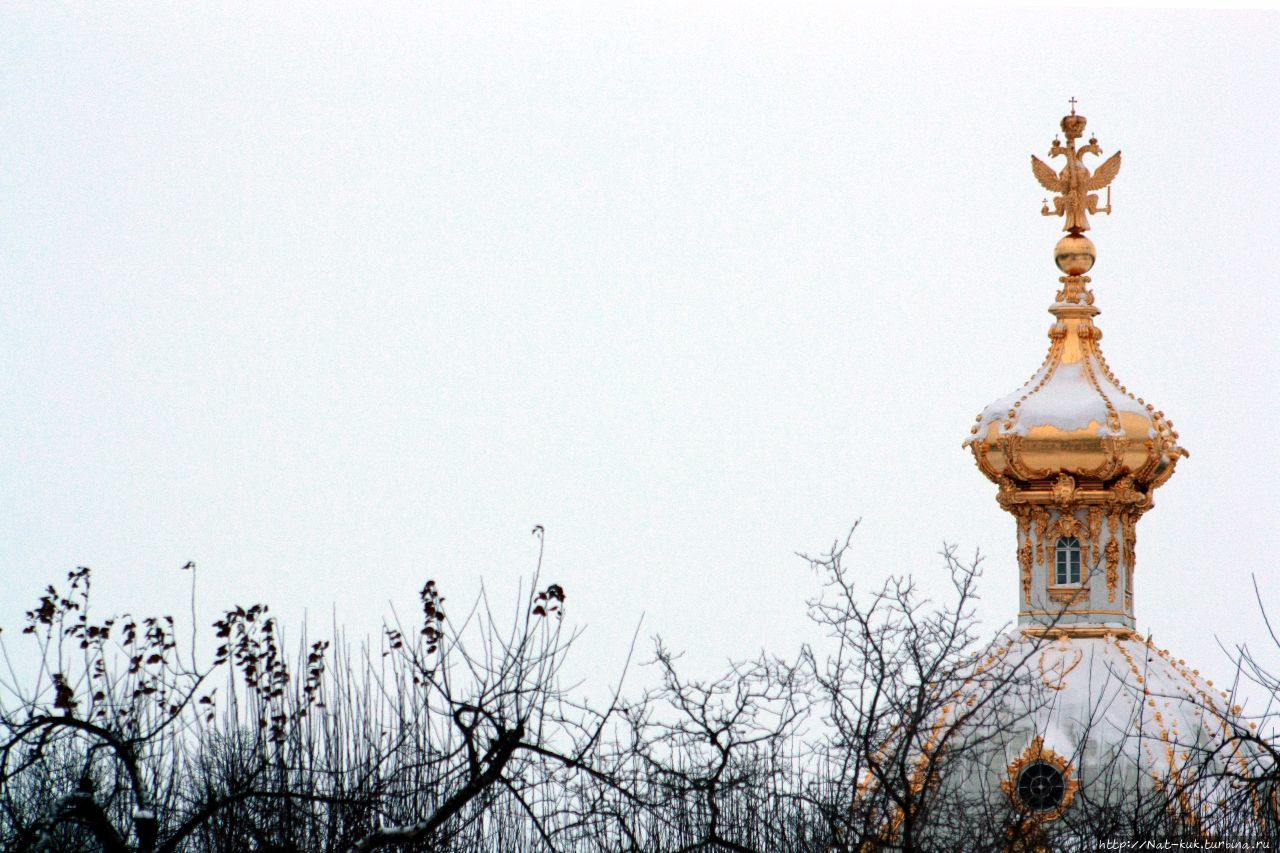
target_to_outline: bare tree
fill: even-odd
[[[447,619],[444,598],[431,580],[421,590],[422,621],[412,629],[389,625],[380,650],[341,648],[340,667],[329,667],[330,641],[304,642],[296,665],[287,662],[281,630],[265,606],[235,607],[213,624],[220,645],[206,668],[180,655],[171,617],[90,619],[90,571],[72,571],[66,595],[51,587],[27,616],[26,632],[38,642],[38,675],[26,683],[11,670],[0,711],[0,839],[8,849],[72,849],[73,845],[111,850],[243,849],[370,850],[381,847],[485,845],[495,831],[484,820],[498,810],[520,815],[534,838],[551,847],[575,829],[558,793],[569,775],[581,773],[609,782],[591,763],[618,701],[599,711],[571,703],[560,685],[561,668],[574,638],[561,632],[565,593],[556,583],[525,593],[509,621],[497,617],[484,593],[461,623]],[[222,696],[210,685],[221,675]]]
[[[950,546],[941,553],[951,586],[949,600],[934,602],[924,596],[914,578],[894,575],[864,595],[847,559],[852,532],[818,558],[802,555],[825,579],[823,593],[810,603],[810,617],[825,629],[830,641],[826,656],[809,647],[805,653],[826,722],[825,735],[813,745],[825,775],[816,800],[838,849],[856,850],[883,844],[916,850],[932,824],[958,826],[968,821],[969,804],[956,801],[963,784],[940,788],[942,776],[974,763],[962,761],[963,753],[978,753],[989,747],[991,736],[1017,721],[1034,710],[1035,684],[1025,663],[1036,648],[1035,642],[1015,650],[1023,659],[1012,666],[989,665],[1009,651],[1005,638],[984,636],[973,614],[982,560],[963,563]]]
[[[942,551],[950,589],[932,599],[907,575],[862,586],[849,558],[852,531],[823,555],[804,558],[823,581],[808,610],[827,638],[784,658],[766,652],[709,678],[691,675],[678,654],[656,640],[649,688],[626,695],[620,679],[603,704],[582,702],[565,672],[578,634],[565,626],[565,589],[541,581],[541,547],[532,580],[504,610],[482,589],[471,606],[458,610],[431,580],[420,590],[413,621],[392,620],[374,643],[301,636],[291,644],[266,606],[234,607],[212,623],[217,647],[205,665],[170,617],[90,617],[90,570],[71,571],[64,592],[49,587],[26,616],[23,635],[36,649],[35,674],[23,679],[4,650],[7,671],[0,683],[0,847],[13,850],[202,851],[721,851],[1008,850],[1079,849],[1110,839],[1277,839],[1277,750],[1270,711],[1251,721],[1211,703],[1213,733],[1172,742],[1181,757],[1175,771],[1135,788],[1133,768],[1116,744],[1073,805],[1051,822],[1017,807],[992,773],[1014,729],[1025,732],[1055,701],[1034,662],[1048,641],[982,631],[973,614],[982,563]],[[1276,697],[1280,684],[1254,656],[1240,649],[1241,672]],[[1112,736],[1092,729],[1106,712],[1101,700],[1080,722],[1080,744]]]

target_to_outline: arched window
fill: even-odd
[[[1079,540],[1075,537],[1062,537],[1057,540],[1056,547],[1056,571],[1055,584],[1060,585],[1080,584],[1081,580],[1081,548]]]

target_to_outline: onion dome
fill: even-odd
[[[978,417],[965,444],[972,449],[979,468],[1002,487],[1002,497],[1015,488],[1053,489],[1054,484],[1089,489],[1120,489],[1126,502],[1149,505],[1149,492],[1171,476],[1177,459],[1187,453],[1177,445],[1178,435],[1160,410],[1133,394],[1114,376],[1100,349],[1102,333],[1092,320],[1099,313],[1088,285],[1097,250],[1083,232],[1089,228],[1088,214],[1110,213],[1109,185],[1120,169],[1119,151],[1091,172],[1082,161],[1084,154],[1102,154],[1095,137],[1077,148],[1076,141],[1083,133],[1086,119],[1073,113],[1060,124],[1068,143],[1055,139],[1048,154],[1068,161],[1060,173],[1032,155],[1033,172],[1043,187],[1058,194],[1051,209],[1047,201],[1041,214],[1064,216],[1066,234],[1055,247],[1055,263],[1064,274],[1054,303],[1049,309],[1056,321],[1049,329],[1050,347],[1044,363],[1020,389],[988,406]],[[1107,188],[1108,204],[1100,207],[1095,191]]]
[[[1118,380],[1106,362],[1099,344],[1103,333],[1091,320],[1098,312],[1086,287],[1089,278],[1082,275],[1063,276],[1064,288],[1050,309],[1057,321],[1049,328],[1050,348],[1043,364],[1020,389],[986,407],[978,417],[966,445],[972,449],[979,468],[995,482],[1053,483],[1066,473],[1082,486],[1089,482],[1100,486],[1131,478],[1132,487],[1145,494],[1171,476],[1177,459],[1187,453],[1178,446],[1172,423],[1151,404],[1133,394]]]

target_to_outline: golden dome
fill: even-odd
[[[1127,477],[1144,494],[1170,477],[1178,457],[1187,454],[1180,448],[1171,422],[1152,405],[1134,395],[1114,376],[1098,345],[1103,333],[1091,320],[1098,312],[1086,287],[1086,276],[1064,276],[1059,301],[1050,308],[1057,320],[1049,330],[1050,348],[1043,365],[1020,389],[988,406],[978,417],[966,445],[972,449],[979,468],[996,483],[1050,484],[1066,473],[1081,487],[1103,488]]]
[[[1064,217],[1066,234],[1053,251],[1062,286],[1050,311],[1057,320],[1049,330],[1050,348],[1042,367],[1020,388],[980,413],[967,441],[981,470],[1001,487],[1002,504],[1019,492],[1026,493],[1018,502],[1042,503],[1055,488],[1060,493],[1049,499],[1065,505],[1078,487],[1087,503],[1107,496],[1137,506],[1149,506],[1149,492],[1171,476],[1178,457],[1188,454],[1177,445],[1178,436],[1163,413],[1128,391],[1110,370],[1098,346],[1103,334],[1092,320],[1099,313],[1088,287],[1096,253],[1095,245],[1081,233],[1089,228],[1088,215],[1110,212],[1110,184],[1121,168],[1119,151],[1092,171],[1083,162],[1084,154],[1102,156],[1096,137],[1077,147],[1087,121],[1073,111],[1062,123],[1066,145],[1055,138],[1048,155],[1067,160],[1060,172],[1032,155],[1032,172],[1043,188],[1058,195],[1042,207],[1042,215]],[[1101,206],[1097,192],[1107,189],[1107,205]]]

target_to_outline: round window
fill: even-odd
[[[1056,767],[1044,761],[1035,761],[1026,766],[1019,775],[1017,782],[1017,792],[1019,800],[1028,809],[1034,811],[1049,811],[1058,807],[1063,801],[1066,791],[1066,781],[1062,772]]]

